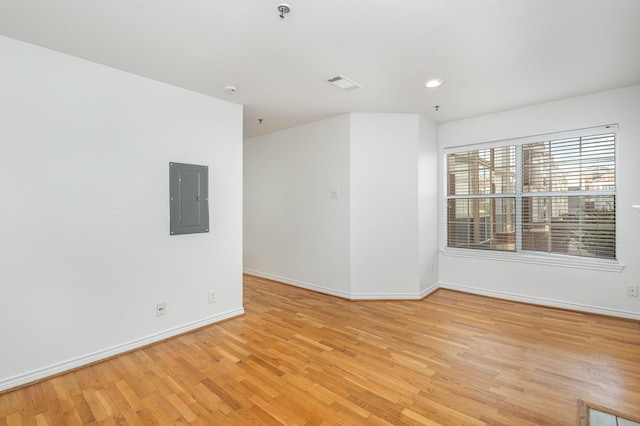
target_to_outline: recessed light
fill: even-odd
[[[425,83],[425,87],[430,88],[435,88],[443,84],[445,80],[441,79],[430,79]]]

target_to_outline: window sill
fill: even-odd
[[[611,261],[595,259],[576,259],[570,256],[554,255],[545,256],[541,255],[506,252],[490,252],[482,250],[464,249],[446,248],[439,251],[445,256],[490,260],[497,261],[503,261],[523,263],[572,268],[604,271],[613,272],[621,272],[626,266],[616,261]]]

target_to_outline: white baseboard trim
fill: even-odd
[[[303,288],[325,294],[331,295],[350,300],[420,300],[439,288],[437,283],[419,293],[353,293],[341,291],[301,281],[291,279],[271,274],[244,268],[244,273],[250,275],[275,281]]]
[[[481,289],[460,285],[440,282],[438,287],[462,292],[476,294],[501,299],[532,304],[590,313],[636,320],[640,320],[640,313],[629,311],[599,307],[590,305],[555,300],[545,298],[528,296],[507,292]]]
[[[320,286],[275,275],[244,268],[244,273],[255,276],[272,280],[350,300],[421,300],[440,288],[448,289],[501,299],[538,305],[557,308],[636,320],[640,320],[640,313],[630,311],[599,307],[590,305],[561,301],[545,298],[529,296],[507,292],[482,289],[456,284],[439,282],[418,293],[351,293],[335,290]]]
[[[421,300],[438,289],[439,288],[438,284],[434,284],[428,288],[418,293],[356,293],[351,295],[350,299],[353,300]]]
[[[244,308],[240,308],[170,329],[128,342],[85,355],[66,361],[11,377],[6,379],[0,380],[0,392],[37,381],[118,355],[172,337],[209,325],[244,314]]]
[[[418,300],[422,299],[419,293],[353,293],[350,298],[350,300],[357,301],[361,301],[390,300]]]
[[[440,288],[440,287],[439,283],[435,283],[426,289],[420,292],[420,299],[422,299],[428,296]]]
[[[245,268],[243,271],[245,274],[267,279],[299,287],[306,289],[347,299],[351,299],[351,295],[350,293],[337,290],[301,281],[287,278],[276,275]]]

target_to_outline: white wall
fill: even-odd
[[[439,159],[438,148],[438,125],[420,114],[419,119],[418,173],[418,210],[419,232],[420,291],[422,296],[436,289],[439,278],[439,269],[438,210],[438,172]]]
[[[418,173],[419,115],[413,114],[354,113],[351,118],[350,155],[351,209],[351,285],[353,298],[415,298],[419,291]]]
[[[640,85],[628,88],[560,101],[441,125],[439,131],[440,156],[444,148],[465,144],[486,142],[524,136],[584,128],[619,122],[618,145],[618,191],[617,202],[618,260],[625,266],[622,272],[613,272],[545,265],[454,257],[443,254],[440,258],[440,281],[442,286],[489,295],[640,319],[640,298],[626,296],[626,285],[640,285],[640,212],[631,208],[632,204],[640,204],[640,118]],[[440,210],[440,245],[445,246],[444,210]],[[440,183],[441,203],[444,203],[444,185]]]
[[[417,114],[353,113],[246,140],[244,162],[244,269],[248,273],[351,299],[419,298],[437,285],[437,159],[436,124]],[[330,198],[331,190],[338,188],[339,199]]]
[[[349,114],[245,140],[244,147],[245,176],[244,193],[244,267],[246,272],[340,296],[349,297],[349,203],[350,193],[349,170]],[[337,189],[339,198],[332,198],[332,191]]]
[[[0,180],[2,236],[0,246],[0,390],[8,388],[145,344],[189,329],[242,313],[242,107],[6,38],[0,36],[0,131],[1,157]],[[211,233],[169,237],[168,161],[209,165]],[[155,304],[167,302],[167,316],[156,317]],[[217,290],[217,304],[207,303],[208,289]]]

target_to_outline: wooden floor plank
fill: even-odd
[[[245,275],[244,304],[246,315],[213,325],[126,354],[0,395],[0,425],[176,424],[285,425],[575,425],[579,418],[578,399],[637,417],[640,398],[640,322],[517,303],[439,289],[423,301],[349,301]]]

